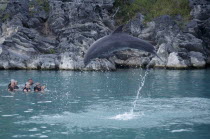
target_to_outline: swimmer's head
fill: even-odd
[[[30,83],[28,82],[27,81],[25,85],[28,89],[30,87]]]
[[[28,82],[31,84],[29,85],[33,85],[33,80],[32,79],[28,79]]]

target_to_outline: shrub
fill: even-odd
[[[3,22],[10,18],[10,14],[6,13],[7,14],[3,14],[1,17],[1,18]]]
[[[5,14],[5,11],[7,7],[8,0],[0,0],[1,4],[0,2],[0,20],[5,21],[11,16],[9,14]]]
[[[36,0],[36,1],[38,4],[40,6],[48,13],[50,10],[49,6],[50,8],[48,0]]]
[[[48,0],[33,0],[35,1],[31,1],[29,5],[29,11],[31,14],[32,15],[36,13],[36,12],[40,12],[38,11],[33,11],[37,8],[34,8],[38,6],[39,8],[37,9],[42,9],[46,12],[49,13],[50,9],[49,3]]]
[[[114,7],[118,7],[120,8],[117,14],[116,15],[116,19],[117,23],[124,23],[126,22],[135,16],[136,13],[139,12],[145,15],[145,19],[146,21],[150,21],[155,18],[162,15],[169,15],[173,16],[180,15],[186,20],[190,18],[190,12],[189,1],[187,0],[136,0],[133,2],[129,2],[129,0],[116,0],[114,4]]]
[[[0,11],[4,11],[6,9],[7,5],[8,4],[0,4]]]
[[[56,53],[54,49],[52,48],[50,49],[49,50],[49,54],[55,54]]]

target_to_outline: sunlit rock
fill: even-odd
[[[168,61],[166,66],[168,67],[166,68],[174,68],[177,69],[175,68],[180,69],[186,68],[190,66],[189,61],[187,60],[182,59],[180,56],[177,55],[179,54],[174,52],[170,54],[168,58]]]
[[[192,66],[197,68],[201,68],[205,67],[206,63],[205,57],[204,57],[202,53],[198,52],[192,52],[194,51],[190,52],[190,58]]]

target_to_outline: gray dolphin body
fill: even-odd
[[[121,26],[117,28],[113,33],[102,38],[101,38],[92,44],[85,55],[84,59],[84,63],[86,67],[91,61],[92,60],[96,58],[106,58],[112,55],[113,53],[114,52],[122,50],[131,49],[136,49],[145,51],[153,54],[157,56],[155,49],[152,44],[148,43],[148,42],[132,36],[125,33],[122,33],[122,30],[123,26]]]

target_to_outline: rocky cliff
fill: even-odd
[[[111,33],[116,26],[113,17],[114,13],[113,6],[114,0],[27,0],[5,0],[7,5],[5,9],[1,11],[0,16],[0,69],[59,69],[82,70],[113,70],[119,67],[144,67],[148,64],[150,67],[173,68],[203,68],[210,63],[210,1],[206,0],[190,0],[191,13],[192,19],[188,23],[180,24],[183,18],[180,16],[173,17],[166,15],[161,16],[146,24],[144,21],[144,15],[138,13],[136,17],[129,22],[125,27],[125,31],[133,35],[151,42],[156,47],[158,54],[164,61],[163,62],[147,53],[131,50],[119,52],[109,59],[97,59],[90,64],[84,69],[83,58],[85,53],[90,45],[96,40]]]

